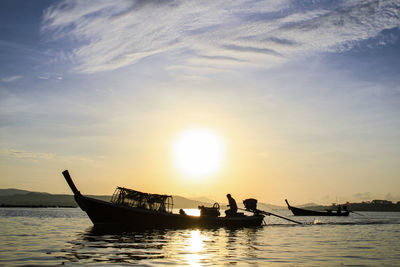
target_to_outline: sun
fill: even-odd
[[[223,156],[223,144],[219,136],[212,131],[211,130],[199,128],[200,129],[190,129],[183,132],[178,136],[173,145],[174,161],[179,170],[188,175],[197,177],[212,174],[219,170],[221,167]]]

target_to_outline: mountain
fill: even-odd
[[[53,195],[45,193],[29,192],[25,194],[18,194],[12,195],[0,196],[0,205],[5,206],[67,206],[76,207],[76,203],[71,195]]]
[[[0,189],[0,206],[39,206],[62,207],[78,207],[74,199],[73,195],[65,194],[54,194],[38,192],[31,192],[26,190],[14,189]],[[195,198],[195,199],[174,195],[173,198],[175,210],[183,208],[190,209],[190,208],[195,209],[199,206],[204,206],[211,207],[216,201],[205,198]],[[258,209],[269,211],[267,210],[285,209],[286,207],[279,206],[263,203],[258,203]],[[90,197],[110,202],[111,196],[107,195],[87,195]],[[227,209],[227,203],[220,203],[221,210]],[[239,207],[243,208],[243,203],[237,202]]]
[[[46,193],[32,192],[26,191],[28,192],[24,194],[20,193],[12,195],[4,195],[0,196],[0,205],[3,206],[50,206],[55,207],[59,206],[64,207],[78,207],[72,195],[62,194],[52,194]],[[91,197],[99,199],[109,201],[111,196],[91,196]]]
[[[26,194],[30,192],[31,191],[16,189],[11,188],[9,189],[0,189],[0,196],[10,196],[15,195]]]
[[[204,202],[187,198],[175,195],[174,197],[173,195],[174,207],[175,208],[179,209],[182,208],[198,208],[198,206],[213,206],[211,205],[215,202],[210,203],[208,202]]]
[[[321,206],[321,205],[314,203],[305,203],[307,204],[298,205],[297,207],[303,208],[312,207]]]
[[[270,211],[273,210],[280,210],[287,209],[287,207],[283,206],[274,205],[265,203],[260,203],[262,202],[258,203],[257,208],[260,210]]]
[[[47,193],[31,192],[26,190],[12,189],[0,189],[0,206],[36,206],[69,207],[78,207],[74,199],[73,195],[65,194],[51,194]],[[180,209],[181,208],[196,208],[202,205],[207,206],[211,206],[212,204],[205,202],[194,200],[179,196],[173,196],[174,204],[174,208]],[[87,195],[90,197],[106,201],[110,201],[111,196],[103,195]]]
[[[201,202],[211,204],[215,203],[216,201],[213,200],[206,197],[191,197],[188,199]]]

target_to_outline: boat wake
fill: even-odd
[[[365,225],[398,225],[400,224],[400,220],[392,219],[394,220],[389,220],[369,221],[371,220],[361,221],[323,221],[319,219],[315,219],[314,221],[303,221],[301,225],[297,224],[279,223],[271,223],[266,225],[266,226],[271,227],[271,226],[276,227],[283,227],[281,226],[288,227],[296,226],[300,227],[302,226],[323,225],[352,225],[356,226]]]
[[[400,224],[400,222],[398,221],[360,221],[356,222],[327,222],[325,223],[321,222],[315,224],[333,225],[385,225],[396,224]]]

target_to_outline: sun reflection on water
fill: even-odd
[[[185,261],[191,266],[200,266],[202,260],[207,256],[203,253],[204,243],[205,239],[206,241],[206,237],[198,230],[194,230],[190,232],[189,237],[187,241],[187,245],[185,247],[186,253],[185,257]]]
[[[188,239],[189,245],[187,246],[187,250],[192,253],[197,253],[201,251],[204,246],[203,242],[205,238],[200,232],[199,230],[194,230],[190,232],[190,236],[189,241]]]

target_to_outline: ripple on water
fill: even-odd
[[[379,266],[396,266],[400,259],[400,247],[397,242],[400,238],[400,213],[392,214],[379,213],[367,214],[363,217],[335,218],[300,218],[309,225],[294,225],[274,219],[266,219],[270,223],[268,227],[240,229],[208,229],[164,230],[122,233],[99,232],[94,230],[86,215],[78,209],[39,209],[9,210],[0,209],[0,245],[0,264],[5,266],[44,265],[58,265],[64,262],[67,265],[98,264],[125,265],[133,264],[148,265],[187,265],[191,266],[236,264],[241,265],[303,266],[338,265]]]

